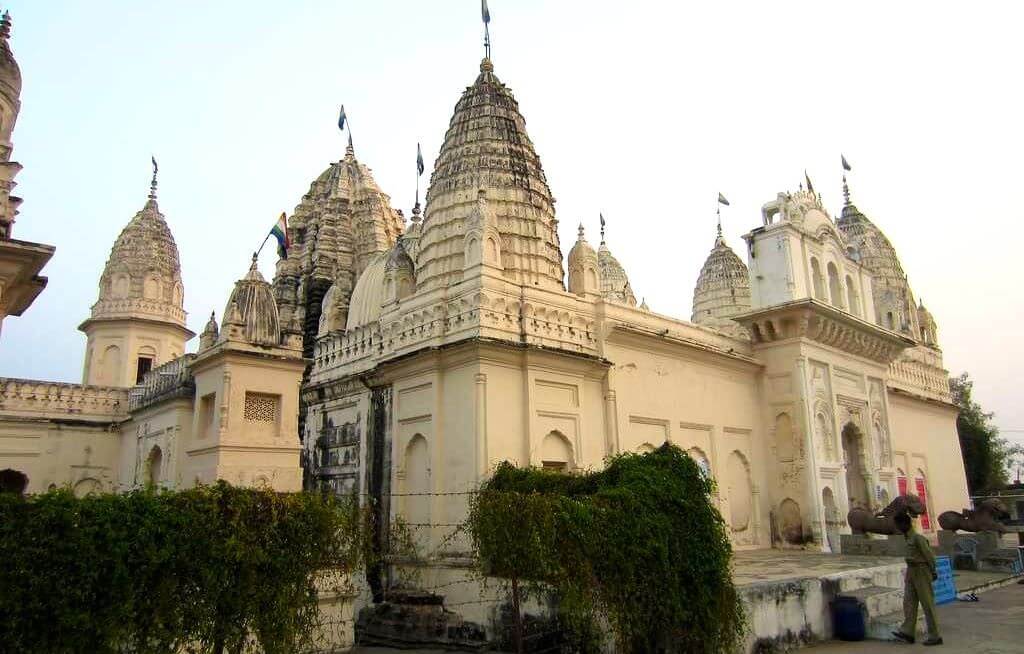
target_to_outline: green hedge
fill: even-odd
[[[76,498],[66,489],[26,498],[0,493],[0,652],[240,652],[252,648],[267,652],[290,652],[307,646],[319,618],[314,576],[323,569],[352,571],[363,559],[362,516],[355,504],[313,494],[280,494],[267,490],[233,488],[224,483],[177,492],[143,491]]]
[[[579,633],[592,632],[592,625],[607,621],[620,652],[674,651],[692,653],[734,652],[741,646],[745,625],[743,609],[730,575],[731,546],[723,520],[712,502],[713,484],[684,452],[668,444],[648,454],[624,454],[610,459],[604,471],[574,476],[502,464],[473,500],[466,525],[485,574],[506,578],[538,595],[553,595],[559,604],[559,621],[577,624]]]

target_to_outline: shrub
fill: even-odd
[[[739,648],[745,630],[743,608],[731,578],[731,546],[723,520],[712,502],[713,484],[679,448],[668,444],[648,454],[623,454],[610,459],[603,471],[574,476],[502,463],[472,501],[466,527],[478,555],[482,573],[510,580],[515,590],[522,584],[525,593],[554,594],[562,620],[584,633],[591,625],[607,621],[620,652],[680,651],[690,653],[732,652]]]
[[[0,649],[8,652],[238,652],[256,648],[266,652],[292,652],[309,644],[318,620],[316,577],[323,570],[353,571],[363,557],[362,516],[355,503],[313,494],[280,494],[267,490],[234,488],[224,482],[177,492],[147,490],[115,495],[93,495],[77,499],[66,488],[26,498],[0,494]]]

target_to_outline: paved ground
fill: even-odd
[[[918,644],[912,645],[874,641],[866,641],[858,643],[831,643],[807,649],[808,654],[843,654],[929,651],[944,654],[1019,654],[1024,651],[1024,585],[1014,584],[980,594],[978,603],[954,602],[938,607],[940,628],[945,645],[935,648],[920,648],[920,634]]]

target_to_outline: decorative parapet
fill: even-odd
[[[128,417],[128,389],[10,378],[0,378],[0,414],[13,417],[53,419],[73,419],[105,423],[121,421]]]
[[[597,351],[594,305],[569,294],[531,289],[528,293],[511,295],[499,289],[472,288],[458,296],[444,295],[442,290],[425,294],[406,304],[386,306],[378,321],[342,332],[333,332],[317,340],[311,382],[316,383],[336,376],[335,369],[344,368],[343,375],[371,369],[380,362],[431,347],[436,347],[472,338],[485,338],[595,355]]]
[[[129,411],[133,412],[162,401],[179,397],[192,397],[194,393],[194,379],[191,373],[190,365],[197,355],[189,353],[151,370],[144,377],[143,382],[130,390],[129,395]]]
[[[934,400],[948,403],[952,401],[949,385],[948,371],[942,366],[941,356],[931,349],[919,346],[907,350],[889,366],[889,375],[887,382],[889,387]]]
[[[115,298],[113,299],[100,299],[91,308],[91,319],[96,320],[104,319],[139,318],[172,322],[184,327],[187,313],[181,308],[160,300],[136,298]]]

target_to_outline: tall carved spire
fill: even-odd
[[[489,205],[496,215],[501,237],[503,275],[512,283],[562,290],[564,275],[553,200],[538,156],[526,130],[526,122],[512,93],[495,75],[491,61],[485,57],[480,66],[480,72],[473,85],[466,89],[457,103],[435,164],[427,194],[426,215],[417,263],[417,286],[427,289],[454,284],[462,279],[466,260],[462,242],[466,234],[465,220],[474,209],[477,189],[486,188]]]

